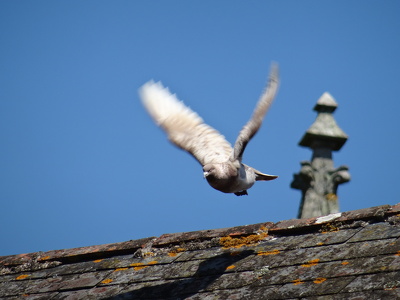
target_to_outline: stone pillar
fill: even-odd
[[[350,176],[347,166],[341,166],[335,169],[333,164],[332,155],[332,151],[339,151],[349,137],[339,128],[334,119],[332,114],[337,107],[337,103],[330,94],[326,92],[320,98],[313,109],[318,113],[316,120],[306,132],[298,145],[310,148],[313,152],[311,161],[305,161],[301,162],[301,169],[299,173],[295,174],[292,182],[291,187],[302,191],[302,197],[299,211],[298,218],[306,218],[324,215],[339,212],[339,204],[337,194],[337,189],[339,184],[350,181]]]

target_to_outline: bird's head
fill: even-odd
[[[208,164],[203,167],[203,174],[204,178],[210,177],[214,175],[215,171],[215,166],[212,164]]]

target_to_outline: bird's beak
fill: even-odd
[[[203,172],[203,177],[206,178],[209,174],[209,172]]]

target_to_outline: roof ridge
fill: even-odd
[[[260,234],[278,235],[283,236],[287,234],[301,233],[305,231],[313,232],[318,231],[330,231],[335,230],[334,224],[347,225],[353,222],[367,220],[371,223],[383,220],[393,215],[400,213],[400,203],[393,205],[384,205],[322,216],[303,219],[292,219],[280,221],[276,223],[268,222],[225,228],[166,234],[157,237],[151,237],[123,242],[58,250],[42,251],[30,253],[4,256],[0,256],[0,267],[14,267],[30,263],[34,261],[38,263],[49,263],[57,261],[65,264],[84,261],[107,258],[114,256],[130,254],[142,256],[146,254],[146,249],[155,248],[161,248],[168,245],[178,245],[192,241],[207,241],[218,246],[218,242],[221,238],[226,237],[237,238],[247,236],[254,237],[255,241]],[[356,223],[351,226],[362,227],[362,223]]]

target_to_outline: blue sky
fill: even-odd
[[[334,153],[335,166],[349,165],[352,181],[340,186],[338,194],[342,211],[400,202],[396,188],[400,167],[400,128],[398,87],[400,82],[400,1],[198,1],[0,1],[0,198],[2,210],[0,221],[1,255],[51,250],[125,241],[168,233],[219,228],[296,218],[301,196],[300,191],[289,188],[294,174],[300,170],[300,161],[311,159],[311,150],[296,145],[317,115],[312,109],[320,96],[328,90],[340,105],[334,114],[337,122],[350,138],[340,152]],[[201,168],[193,158],[171,145],[146,113],[138,98],[137,89],[149,79],[160,80],[209,124],[219,130],[232,143],[251,114],[266,81],[271,60],[280,64],[281,84],[278,95],[261,129],[245,150],[244,162],[262,171],[281,176],[276,181],[257,183],[245,198],[221,193],[211,188],[203,178]]]

